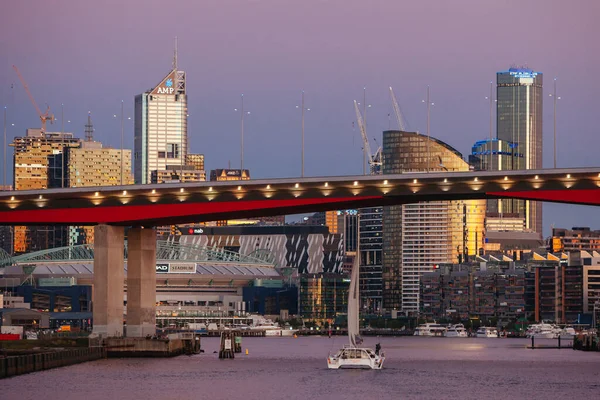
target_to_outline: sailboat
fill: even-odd
[[[382,369],[385,358],[378,345],[376,351],[370,348],[360,347],[362,343],[362,339],[359,334],[359,267],[360,263],[359,256],[359,250],[357,247],[356,255],[352,268],[348,305],[348,327],[349,345],[346,345],[335,354],[327,356],[328,369],[351,368],[359,368]]]

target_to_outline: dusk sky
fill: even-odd
[[[190,152],[206,154],[206,169],[240,167],[239,103],[242,92],[250,115],[246,118],[244,164],[254,178],[300,176],[300,111],[295,108],[304,89],[306,98],[306,170],[306,176],[362,174],[362,150],[359,130],[353,128],[353,99],[362,101],[363,87],[367,87],[367,102],[372,105],[367,118],[369,136],[381,143],[381,131],[396,127],[387,87],[392,85],[412,130],[426,131],[425,93],[428,84],[431,88],[431,135],[448,143],[467,157],[475,141],[489,137],[489,85],[496,73],[516,63],[544,73],[544,167],[552,167],[552,80],[556,77],[561,98],[558,105],[558,167],[598,166],[600,87],[598,80],[600,24],[600,0],[436,0],[402,1],[362,0],[298,1],[276,0],[204,0],[200,1],[112,0],[5,1],[0,8],[0,102],[8,107],[8,140],[25,134],[25,128],[40,128],[39,119],[11,65],[17,64],[42,110],[47,102],[58,119],[48,130],[61,131],[61,102],[64,106],[65,129],[83,138],[87,112],[91,111],[97,140],[114,147],[120,147],[120,121],[112,116],[120,113],[120,101],[125,100],[125,117],[133,117],[133,97],[157,84],[171,68],[175,35],[179,41],[179,68],[187,72]],[[549,234],[551,223],[559,227],[584,226],[600,229],[600,210],[590,207],[546,204],[544,210],[544,235]],[[126,148],[133,148],[133,119],[126,124]]]

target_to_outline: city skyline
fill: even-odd
[[[10,4],[12,19],[1,24],[2,37],[20,39],[0,41],[0,100],[9,107],[8,140],[23,135],[26,128],[38,128],[39,120],[11,66],[18,65],[39,105],[49,103],[58,119],[48,130],[60,131],[61,104],[65,103],[64,129],[81,137],[89,109],[95,117],[98,139],[112,147],[120,147],[120,122],[111,117],[120,112],[120,101],[125,100],[125,117],[133,117],[133,96],[149,88],[171,63],[174,36],[179,38],[180,67],[188,73],[190,152],[206,154],[207,170],[225,167],[230,159],[235,169],[239,156],[239,115],[233,111],[242,92],[252,113],[246,121],[245,166],[257,177],[300,176],[300,117],[295,108],[304,89],[311,111],[306,117],[306,176],[361,174],[362,166],[360,132],[352,127],[353,118],[352,99],[362,100],[362,88],[367,86],[368,136],[381,142],[381,131],[396,128],[386,88],[392,85],[412,129],[425,132],[426,111],[421,101],[429,84],[432,92],[431,135],[459,149],[466,160],[471,144],[488,136],[489,104],[485,97],[496,72],[507,69],[511,64],[525,64],[546,74],[546,80],[558,77],[558,94],[564,98],[558,104],[558,167],[595,165],[593,146],[588,145],[596,129],[591,119],[599,102],[594,89],[592,71],[585,66],[597,64],[596,55],[586,51],[599,28],[591,26],[596,4],[586,1],[581,8],[542,2],[507,2],[507,6],[519,7],[521,13],[512,13],[510,31],[504,25],[505,20],[494,15],[495,7],[464,0],[452,6],[432,1],[433,7],[417,4],[386,4],[383,8],[338,1],[284,5],[271,2],[243,2],[231,8],[217,3],[187,4],[183,23],[167,34],[128,25],[128,18],[159,20],[163,7],[142,7],[132,0],[116,16],[109,7],[98,7],[93,21],[86,20],[73,2],[63,1],[53,5],[40,5],[26,27],[13,23],[30,10],[26,4]],[[543,232],[548,233],[551,224],[564,227],[589,223],[591,208],[547,205]],[[552,109],[547,101],[544,111],[544,167],[552,166]],[[378,27],[408,14],[414,16],[398,26],[397,35],[389,35]],[[133,122],[125,123],[125,148],[133,150]],[[545,5],[544,18],[529,22],[528,11],[534,12],[538,5]],[[440,28],[428,29],[449,20],[455,21],[455,28],[441,33]],[[571,33],[566,38],[552,26],[560,18],[561,28]],[[50,15],[57,27],[49,32],[43,26]],[[42,32],[47,41],[59,46],[39,46]],[[112,26],[110,32],[97,33],[101,26]],[[498,42],[499,34],[513,40]],[[62,60],[54,63],[43,63],[40,59]],[[461,7],[473,6],[462,16]],[[263,157],[268,142],[269,157]],[[552,90],[547,84],[544,97]],[[191,16],[203,23],[192,23]]]

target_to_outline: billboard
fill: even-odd
[[[156,273],[167,273],[171,274],[175,273],[180,274],[192,274],[196,272],[196,263],[161,263],[156,265]]]

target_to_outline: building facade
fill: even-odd
[[[575,227],[571,229],[553,228],[552,233],[552,241],[551,246],[553,252],[586,251],[600,251],[600,230],[592,230],[588,227]]]
[[[542,161],[543,81],[543,74],[528,68],[511,67],[508,71],[497,72],[497,137],[499,141],[510,142],[523,156],[521,168],[514,169],[539,169],[543,167]],[[517,213],[524,217],[526,228],[542,234],[542,202],[535,202],[510,200],[506,199],[498,202],[498,212]]]
[[[80,146],[81,140],[74,137],[72,133],[50,132],[43,132],[39,129],[28,129],[25,137],[15,137],[11,145],[14,149],[13,162],[13,181],[15,190],[35,190],[48,188],[52,175],[49,167],[51,158],[58,154],[62,154],[65,148]],[[18,254],[60,246],[66,244],[66,229],[62,227],[39,226],[35,227],[15,226],[13,232],[13,252]]]
[[[348,293],[350,281],[347,277],[337,274],[321,274],[305,274],[300,277],[298,289],[299,295],[298,309],[299,313],[303,318],[319,322],[328,321],[332,321],[340,314],[347,314],[348,308]]]
[[[188,134],[187,130],[188,108],[186,89],[186,74],[174,65],[173,69],[163,78],[157,86],[135,97],[134,144],[134,175],[136,184],[146,184],[151,182],[152,171],[166,171],[168,166],[184,166],[188,150]]]
[[[420,291],[420,277],[423,273],[432,271],[434,265],[466,261],[470,256],[474,256],[483,246],[484,234],[485,200],[465,200],[463,201],[435,201],[387,207],[383,207],[383,268],[382,272],[383,286],[382,292],[383,308],[387,310],[400,310],[407,314],[418,312]],[[469,166],[460,153],[445,143],[433,138],[412,132],[396,131],[383,131],[383,174],[393,174],[411,172],[469,171]]]
[[[383,226],[382,222],[383,214],[383,207],[372,207],[360,209],[359,235],[360,247],[360,285],[361,309],[365,312],[371,314],[380,314],[382,307],[382,258]]]

